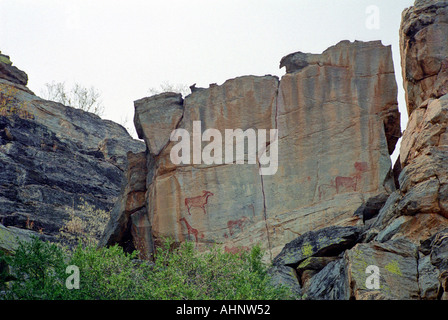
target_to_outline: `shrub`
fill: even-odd
[[[254,247],[250,252],[242,251],[236,254],[222,251],[219,247],[213,247],[210,251],[203,253],[196,251],[192,242],[186,242],[173,251],[169,251],[170,241],[157,249],[155,265],[152,271],[152,275],[148,280],[150,299],[201,299],[226,300],[259,299],[263,300],[278,299],[286,299],[292,297],[286,288],[274,287],[269,284],[270,279],[267,273],[267,267],[261,262],[262,252],[259,247]]]
[[[11,258],[11,272],[18,279],[10,282],[5,298],[12,299],[103,299],[111,300],[142,299],[160,300],[167,299],[197,300],[201,299],[226,300],[258,299],[262,300],[295,298],[285,287],[271,287],[266,266],[261,262],[262,252],[259,247],[255,247],[251,252],[227,253],[216,247],[202,254],[196,250],[193,243],[187,242],[174,249],[172,242],[168,241],[156,251],[154,263],[135,259],[138,253],[127,254],[118,246],[98,249],[90,245],[84,246],[80,244],[71,252],[64,250],[53,244],[34,239],[29,243],[21,243],[14,257]],[[65,287],[65,282],[68,276],[65,272],[67,265],[76,265],[80,272],[80,288],[70,290]]]
[[[26,110],[28,102],[20,101],[17,97],[20,90],[11,85],[1,84],[0,82],[0,116],[9,117],[17,116],[23,119],[34,119],[34,115],[33,115]]]
[[[81,242],[94,246],[98,243],[98,240],[101,236],[107,223],[110,218],[110,213],[107,211],[95,208],[94,206],[89,204],[82,198],[81,204],[77,206],[76,210],[72,208],[68,209],[67,210],[69,216],[69,220],[66,220],[64,226],[60,230],[60,237],[65,240],[70,244],[76,245],[76,243]]]
[[[48,242],[44,242],[36,238],[29,242],[21,242],[13,257],[10,257],[9,261],[11,274],[17,279],[9,282],[9,287],[5,294],[8,299],[24,299],[28,300],[35,299],[57,299],[63,295],[66,290],[65,285],[65,273],[66,265],[64,260],[65,254],[63,250],[55,245]]]
[[[41,96],[45,99],[57,102],[83,110],[87,112],[91,112],[101,117],[104,113],[104,106],[101,101],[101,94],[96,88],[92,86],[88,88],[76,82],[70,89],[66,89],[64,82],[57,82],[45,83],[45,88],[41,92]]]

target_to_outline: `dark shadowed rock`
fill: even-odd
[[[419,259],[418,266],[418,275],[419,273],[418,281],[421,299],[428,300],[433,300],[437,299],[440,284],[439,281],[439,276],[440,272],[431,262],[430,256],[424,256]]]
[[[305,294],[306,299],[313,300],[348,300],[350,297],[350,292],[345,268],[344,259],[338,259],[338,260],[329,262],[327,265],[310,280]]]
[[[37,97],[23,85],[25,81],[7,81],[0,77],[0,91],[7,104],[0,106],[0,221],[5,226],[31,230],[55,238],[70,219],[70,212],[85,219],[85,205],[94,210],[109,211],[118,197],[123,179],[123,170],[127,167],[126,151],[145,151],[145,146],[142,141],[134,140],[123,127],[111,121],[101,119],[97,115]]]
[[[293,268],[286,266],[274,266],[269,269],[269,274],[271,278],[271,284],[275,286],[280,286],[278,285],[284,286],[291,289],[294,295],[300,296],[302,293],[302,291],[298,281],[296,272]]]
[[[306,289],[309,285],[309,280],[313,278],[315,274],[316,274],[321,270],[328,264],[333,261],[339,259],[338,257],[309,257],[303,261],[298,265],[296,269],[298,278],[301,285],[303,287]]]
[[[280,68],[285,67],[287,73],[292,73],[300,70],[304,68],[309,65],[308,58],[308,54],[301,52],[295,52],[297,53],[292,53],[282,58],[280,62]]]
[[[0,78],[11,82],[25,86],[26,86],[28,81],[28,77],[26,73],[18,69],[17,67],[13,66],[9,56],[3,55],[0,50]]]
[[[141,213],[146,204],[145,200],[147,171],[146,154],[145,152],[135,154],[130,151],[127,155],[128,159],[128,166],[125,174],[127,183],[122,188],[121,193],[112,210],[110,219],[99,242],[99,246],[107,246],[117,243],[129,252],[136,249],[140,250],[140,255],[148,258],[152,248],[143,247],[143,243],[138,241],[133,240],[140,237],[151,243],[151,239],[148,240],[142,229],[141,223],[142,223]]]
[[[285,245],[283,249],[273,262],[274,265],[287,265],[296,267],[299,263],[308,258],[314,256],[336,256],[342,252],[354,246],[358,240],[360,233],[360,229],[357,227],[340,227],[334,226],[315,231],[311,231],[306,233]]]
[[[362,218],[363,222],[364,222],[373,218],[378,215],[380,211],[386,202],[389,196],[389,195],[385,193],[380,194],[370,198],[362,205],[356,210],[354,214]]]
[[[431,263],[439,269],[444,270],[448,270],[448,234],[447,229],[435,235],[431,243],[431,248],[430,259]]]

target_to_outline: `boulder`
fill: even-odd
[[[270,283],[274,286],[283,286],[289,288],[292,292],[292,293],[298,297],[302,295],[302,291],[298,281],[296,272],[293,268],[286,266],[274,266],[268,270],[270,278],[271,276]]]
[[[19,242],[27,242],[31,240],[33,236],[35,237],[39,237],[39,235],[30,230],[16,228],[14,227],[6,227],[0,224],[0,251],[8,255],[12,254],[16,251],[19,246]]]
[[[336,256],[348,249],[354,246],[357,242],[359,237],[360,231],[359,227],[328,227],[314,231],[310,231],[306,233],[285,245],[279,255],[274,258],[273,263],[275,265],[285,265],[297,267],[303,261],[310,257],[327,257]]]
[[[430,256],[424,256],[419,259],[418,268],[418,275],[419,273],[418,281],[420,293],[420,298],[424,300],[434,300],[438,298],[439,286],[440,286],[439,279],[439,271],[431,262]]]
[[[338,259],[329,263],[311,279],[305,294],[305,298],[309,300],[348,300],[350,297],[350,291],[345,264],[343,259]]]
[[[344,259],[346,260],[347,275],[351,290],[350,296],[357,300],[366,299],[370,299],[373,291],[376,299],[401,300],[419,299],[418,272],[418,263],[417,246],[406,240],[400,239],[398,240],[392,240],[382,243],[375,242],[365,243],[359,243],[351,249],[346,251]],[[379,288],[368,288],[366,284],[367,277],[371,274],[366,271],[368,266],[376,266],[379,270]]]

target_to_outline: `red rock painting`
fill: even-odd
[[[323,184],[318,187],[318,191],[319,199],[320,201],[328,192],[328,190],[333,190],[338,194],[342,192],[353,191],[358,191],[358,185],[360,180],[363,173],[368,171],[368,163],[364,162],[355,162],[354,165],[355,170],[355,174],[347,177],[342,176],[338,176],[329,184]]]
[[[188,236],[189,238],[191,234],[192,235],[195,237],[195,242],[198,243],[198,238],[199,234],[198,230],[192,227],[185,218],[182,218],[178,221],[180,222],[184,222],[187,228]],[[200,234],[201,238],[205,237],[203,235],[203,234]]]
[[[246,216],[244,216],[240,219],[236,220],[231,220],[227,222],[227,226],[229,230],[230,235],[233,236],[235,227],[236,228],[239,228],[241,231],[242,232],[244,231],[243,227],[245,223],[249,220]]]
[[[215,195],[213,193],[209,191],[203,190],[203,195],[190,198],[185,198],[185,205],[187,208],[189,215],[191,215],[190,209],[193,207],[201,208],[203,210],[204,214],[207,214],[205,206],[206,205],[208,201],[208,197]]]

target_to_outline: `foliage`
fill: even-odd
[[[149,94],[154,95],[166,92],[170,92],[179,93],[183,95],[181,96],[187,96],[190,92],[189,86],[188,86],[184,84],[173,84],[166,81],[162,83],[161,83],[159,87],[160,88],[151,88],[148,90]]]
[[[203,253],[196,251],[192,242],[183,243],[177,250],[169,251],[170,242],[166,242],[164,246],[157,249],[153,276],[149,279],[151,290],[151,299],[198,299],[202,300],[209,299],[217,300],[276,299],[285,299],[291,297],[286,288],[274,287],[270,285],[266,266],[261,262],[262,252],[260,248],[256,246],[250,252],[242,251],[236,254],[222,251],[219,247],[213,247],[210,251]]]
[[[100,94],[98,90],[92,86],[88,88],[76,82],[70,89],[66,89],[65,82],[57,82],[45,83],[45,89],[41,91],[41,96],[45,99],[57,102],[76,108],[102,116],[104,113],[104,107],[100,99]]]
[[[65,279],[65,264],[64,259],[65,255],[62,249],[51,243],[41,241],[35,237],[31,242],[21,242],[13,257],[10,260],[10,265],[11,273],[17,280],[8,282],[9,287],[6,293],[6,299],[24,299],[28,300],[33,299],[56,299],[66,292],[64,277]]]
[[[15,87],[11,85],[1,84],[0,82],[0,116],[10,117],[15,115],[21,118],[26,119],[34,119],[34,116],[26,110],[27,103],[19,100],[17,97],[19,90]]]
[[[266,267],[261,261],[262,252],[258,246],[251,251],[235,254],[222,251],[216,247],[205,253],[196,250],[193,243],[187,242],[174,249],[172,242],[168,241],[156,250],[155,263],[136,259],[138,253],[126,254],[119,245],[106,248],[96,248],[92,246],[80,244],[71,252],[64,250],[53,244],[35,239],[29,243],[20,243],[20,247],[10,261],[11,271],[18,279],[10,282],[5,298],[10,299],[106,299],[110,300],[141,299],[211,299],[216,300],[227,299],[231,300],[248,299],[285,299],[294,298],[286,288],[271,286]],[[76,265],[80,272],[80,288],[68,290],[65,286],[65,282],[68,276],[65,272],[67,265]]]
[[[9,266],[11,259],[10,257],[6,255],[6,253],[0,250],[0,290],[2,290],[7,282],[13,279],[15,279],[9,275]]]
[[[81,200],[81,204],[77,206],[77,209],[72,208],[68,210],[69,218],[65,223],[65,224],[60,230],[60,236],[64,239],[72,243],[77,243],[81,241],[91,245],[96,245],[103,232],[106,225],[110,217],[109,212],[96,208],[88,203],[84,200]]]

